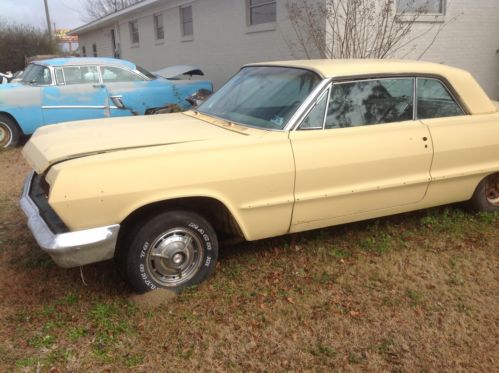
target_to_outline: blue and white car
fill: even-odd
[[[50,124],[79,120],[149,114],[187,109],[192,105],[185,100],[200,91],[212,91],[213,87],[211,81],[193,80],[184,80],[163,74],[166,78],[148,71],[128,61],[109,58],[59,58],[33,62],[27,66],[20,82],[0,85],[0,148],[15,146],[22,135],[30,135],[39,127]],[[174,71],[176,75],[184,74],[202,75],[202,71],[186,66],[178,68],[161,70],[165,72]]]

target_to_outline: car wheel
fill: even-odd
[[[173,211],[159,214],[137,227],[127,246],[118,253],[117,264],[121,266],[120,271],[134,290],[140,294],[158,288],[165,288],[177,291],[202,281],[209,277],[215,269],[218,253],[218,243],[215,231],[205,219],[197,214],[185,211]]]
[[[0,148],[4,148],[15,147],[18,143],[20,135],[20,132],[16,123],[9,117],[4,115],[0,115]]]
[[[499,173],[494,173],[496,174],[490,175],[481,181],[477,187],[470,201],[473,209],[477,211],[488,212],[499,212]]]

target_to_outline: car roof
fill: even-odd
[[[98,57],[70,57],[68,58],[57,58],[35,61],[32,63],[40,64],[48,66],[68,66],[95,65],[109,65],[123,67],[131,69],[136,69],[136,65],[131,62],[124,60],[112,58]]]
[[[330,78],[350,76],[367,75],[393,73],[407,73],[411,74],[418,73],[426,73],[430,72],[436,74],[450,70],[455,70],[455,68],[449,66],[428,62],[404,60],[374,59],[319,59],[317,60],[303,60],[281,61],[266,62],[251,64],[249,65],[266,65],[301,68],[311,70],[326,78]]]
[[[419,61],[403,60],[381,59],[323,59],[319,60],[304,60],[278,61],[255,63],[245,66],[275,66],[306,69],[315,72],[324,78],[349,78],[390,75],[417,75],[438,76],[450,83],[461,103],[470,114],[483,114],[497,112],[496,108],[474,78],[467,71],[457,68],[441,64]]]

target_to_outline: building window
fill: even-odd
[[[193,34],[193,21],[192,6],[187,6],[185,7],[181,7],[180,9],[182,32],[182,36],[192,36]]]
[[[276,0],[247,0],[249,24],[254,25],[275,22],[276,20]]]
[[[139,42],[139,34],[138,21],[136,20],[129,22],[131,44],[138,44]]]
[[[397,14],[432,14],[443,15],[445,11],[445,0],[397,0]]]
[[[87,56],[86,51],[86,46],[82,46],[82,56],[85,57]]]
[[[98,56],[97,52],[97,48],[96,44],[93,44],[92,47],[93,52],[93,56],[96,57]]]
[[[154,22],[155,34],[156,40],[163,40],[164,38],[164,33],[163,18],[163,14],[158,14],[154,15]]]

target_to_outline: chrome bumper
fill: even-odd
[[[54,234],[40,214],[39,209],[29,195],[34,174],[33,172],[27,176],[24,184],[20,203],[21,207],[28,219],[28,225],[39,246],[53,259],[55,263],[62,267],[69,268],[110,259],[114,256],[115,249],[120,225],[113,225],[78,231],[56,234]]]

